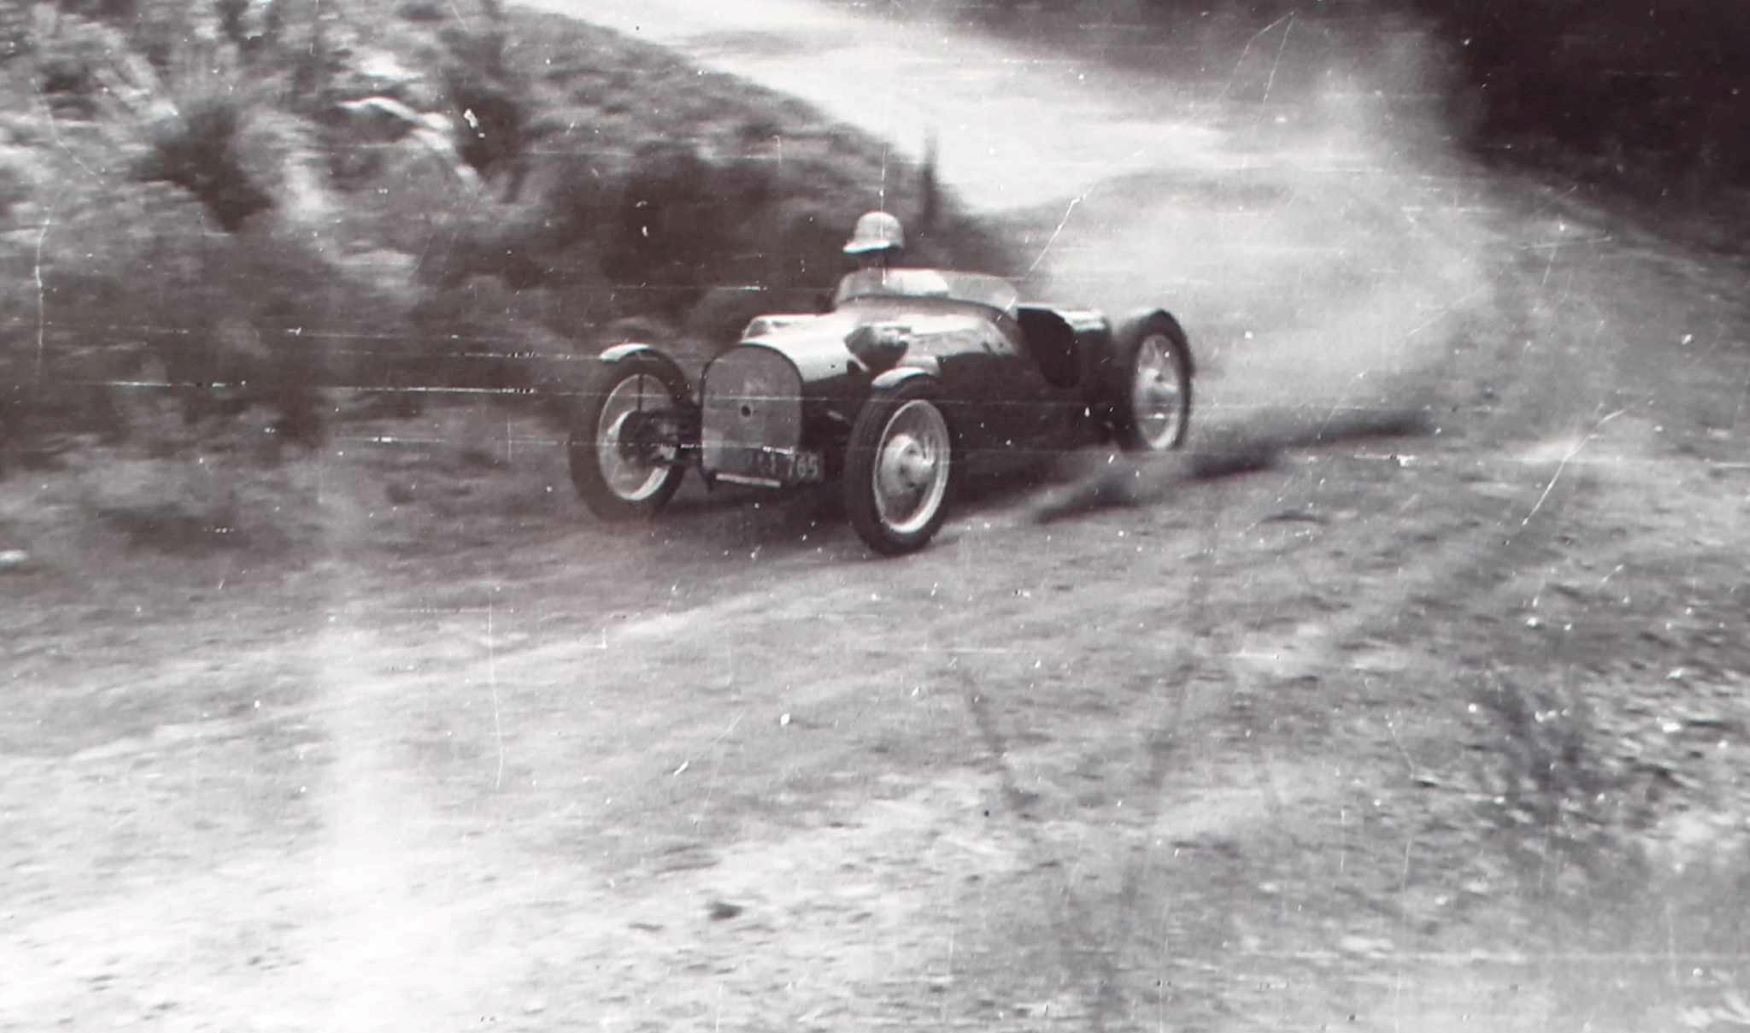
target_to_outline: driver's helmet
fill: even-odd
[[[846,255],[861,255],[875,252],[904,249],[904,235],[902,226],[898,218],[884,211],[872,211],[860,216],[855,225],[852,236],[842,249]]]

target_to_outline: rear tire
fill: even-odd
[[[922,549],[940,529],[948,514],[953,480],[953,440],[933,382],[915,378],[888,389],[877,389],[864,405],[855,422],[848,443],[843,476],[845,507],[853,528],[872,550],[883,555],[899,555]]]
[[[1131,322],[1119,332],[1115,341],[1118,360],[1116,382],[1109,386],[1116,436],[1121,447],[1127,451],[1142,452],[1166,451],[1182,446],[1188,433],[1192,400],[1192,364],[1189,345],[1182,330],[1170,316],[1157,312]]]
[[[637,443],[624,438],[629,416],[655,410],[681,411],[687,404],[688,395],[684,378],[668,364],[647,355],[636,355],[601,365],[591,378],[575,417],[567,447],[573,485],[586,507],[601,520],[615,522],[650,518],[663,508],[678,488],[684,471],[677,461],[681,443]]]

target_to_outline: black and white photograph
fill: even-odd
[[[1743,0],[0,0],[0,1033],[566,1033],[978,1031],[997,1033],[1750,1033],[1750,5]]]

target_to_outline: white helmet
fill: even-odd
[[[904,249],[904,237],[902,225],[896,217],[884,211],[870,211],[857,219],[851,238],[844,246],[843,250],[846,255],[859,255],[879,251]]]

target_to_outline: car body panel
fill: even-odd
[[[691,450],[706,477],[778,485],[835,478],[843,468],[843,449],[862,406],[876,387],[914,376],[932,377],[961,462],[975,473],[1033,461],[1040,454],[1109,439],[1110,407],[1101,388],[1116,362],[1112,322],[1096,310],[1020,304],[1012,286],[994,277],[945,270],[864,270],[844,277],[833,310],[820,314],[776,314],[753,319],[739,342],[708,364],[699,384],[700,447]],[[780,360],[788,370],[782,377],[774,372]]]

